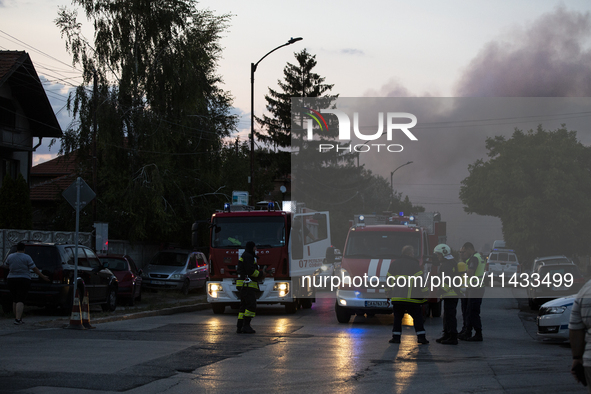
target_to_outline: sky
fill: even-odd
[[[234,96],[235,112],[241,116],[239,135],[246,137],[250,123],[250,63],[255,63],[269,51],[293,37],[303,37],[302,41],[276,51],[259,64],[255,77],[255,115],[264,112],[264,96],[269,87],[276,89],[286,63],[295,61],[293,53],[305,48],[315,56],[318,63],[314,71],[326,78],[326,83],[334,84],[333,93],[346,97],[587,97],[591,88],[591,6],[588,1],[521,0],[517,1],[428,1],[416,2],[390,1],[300,1],[296,3],[260,0],[209,0],[199,2],[199,8],[209,8],[216,14],[232,14],[229,25],[220,42],[224,49],[218,71],[224,81],[223,87]],[[71,58],[54,22],[59,6],[73,7],[69,1],[29,0],[0,0],[0,50],[27,50],[43,83],[63,129],[71,122],[65,107],[68,92],[80,81],[80,72],[71,67]],[[395,173],[395,189],[430,211],[440,211],[448,224],[448,244],[457,249],[470,236],[477,249],[502,237],[500,221],[463,214],[457,194],[460,180],[467,175],[467,165],[474,161],[463,160],[463,173],[454,167],[439,166],[436,178],[422,176],[416,164],[402,168]],[[475,146],[449,153],[459,156],[468,149],[470,158],[485,157],[484,136],[469,140]],[[57,145],[49,149],[45,140],[33,159],[38,163],[57,155]],[[92,37],[92,28],[79,11],[87,37]],[[391,168],[378,173],[389,180]],[[392,165],[399,165],[409,160],[405,157]]]

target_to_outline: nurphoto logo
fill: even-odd
[[[400,144],[380,144],[376,143],[368,144],[367,142],[379,139],[384,133],[384,117],[386,120],[386,133],[387,141],[393,141],[395,135],[395,131],[399,130],[403,132],[409,140],[414,141],[418,140],[414,134],[409,130],[418,124],[416,116],[410,113],[402,112],[389,112],[384,116],[383,112],[378,112],[378,129],[375,133],[369,134],[365,134],[360,131],[359,122],[359,112],[353,112],[353,132],[355,137],[361,140],[365,140],[365,143],[345,146],[341,146],[337,144],[319,144],[319,152],[328,151],[334,149],[338,151],[361,152],[368,152],[374,149],[379,152],[382,147],[389,152],[401,152],[404,147]],[[311,119],[306,119],[307,129],[307,138],[310,142],[314,137],[314,121],[321,131],[328,131],[328,125],[322,114],[332,114],[337,117],[339,130],[338,137],[339,141],[351,141],[351,122],[349,117],[345,112],[334,109],[320,109],[320,113],[310,108],[304,108]],[[400,119],[410,120],[410,122],[400,123]]]

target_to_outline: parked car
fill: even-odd
[[[566,297],[562,297],[545,303],[540,307],[537,319],[537,334],[542,337],[563,340],[569,340],[569,331],[568,326],[573,305],[576,295],[571,295]]]
[[[537,272],[540,266],[545,265],[567,264],[574,265],[574,263],[564,255],[555,255],[557,256],[552,256],[540,257],[536,258],[533,263],[531,273]]]
[[[537,271],[530,275],[529,284],[527,288],[528,302],[531,309],[536,310],[543,304],[551,300],[569,295],[578,292],[584,284],[585,280],[582,274],[576,265],[572,264],[546,264],[538,265]],[[533,277],[537,277],[538,281],[536,284]],[[572,279],[572,282],[567,279]]]
[[[487,276],[491,274],[498,279],[499,275],[504,274],[505,278],[510,278],[513,274],[521,272],[521,268],[516,255],[513,250],[507,249],[494,249],[489,255],[487,259],[485,271],[487,272]]]
[[[118,299],[124,301],[130,305],[134,305],[136,300],[141,301],[142,270],[138,269],[132,258],[128,255],[108,254],[108,255],[99,255],[100,260],[103,265],[114,273],[118,280]]]
[[[44,306],[55,308],[62,308],[64,312],[70,312],[72,307],[73,299],[75,251],[75,244],[63,244],[45,243],[34,241],[23,241],[25,245],[25,253],[31,257],[39,270],[50,279],[50,283],[40,279],[37,274],[33,273],[30,290],[25,301],[25,305]],[[77,282],[80,298],[88,291],[90,304],[100,304],[104,311],[115,311],[117,303],[118,282],[115,275],[108,269],[103,267],[97,255],[89,248],[78,244],[78,278]],[[5,313],[12,311],[12,300],[7,284],[8,269],[4,263],[0,268],[0,303]],[[7,256],[16,252],[16,245],[12,245]]]
[[[143,287],[149,289],[160,289],[179,290],[184,294],[188,294],[191,290],[204,287],[208,278],[209,264],[204,254],[200,252],[195,252],[184,250],[173,249],[159,251],[152,259],[142,275],[143,279]]]

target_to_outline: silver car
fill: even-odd
[[[187,295],[191,290],[204,287],[207,280],[209,267],[207,259],[203,253],[184,250],[173,249],[159,251],[152,259],[149,265],[144,269],[142,287],[147,289],[178,290]]]

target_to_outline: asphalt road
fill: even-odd
[[[381,315],[371,318],[357,317],[348,324],[337,324],[331,299],[323,299],[310,310],[300,310],[296,315],[285,315],[283,307],[263,306],[253,322],[257,335],[235,334],[236,313],[228,308],[225,315],[215,315],[209,310],[96,324],[97,329],[80,331],[40,325],[5,327],[0,331],[0,392],[45,393],[89,393],[122,392],[130,393],[305,392],[329,393],[333,392],[510,393],[554,393],[585,392],[570,376],[570,348],[566,345],[536,340],[534,315],[515,299],[484,299],[483,307],[484,342],[446,346],[435,343],[441,329],[441,318],[431,318],[426,322],[427,334],[432,344],[417,346],[413,328],[405,325],[402,344],[389,345],[392,315]]]

